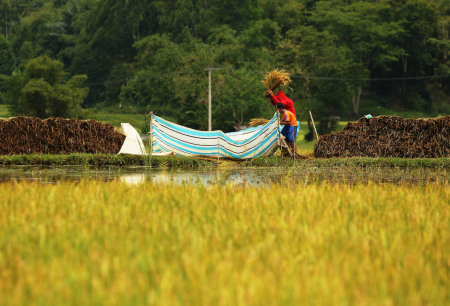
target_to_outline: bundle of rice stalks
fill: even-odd
[[[249,125],[252,127],[260,126],[262,125],[266,125],[270,120],[262,118],[254,118],[250,120]]]
[[[265,79],[261,81],[266,88],[266,89],[275,90],[278,86],[283,85],[287,85],[291,83],[290,74],[288,73],[283,69],[277,70],[279,69],[275,69],[266,74]]]

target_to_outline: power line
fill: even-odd
[[[449,78],[450,75],[436,75],[422,76],[400,77],[374,78],[348,78],[330,77],[326,77],[311,75],[298,75],[294,74],[290,78],[317,80],[345,81],[392,81],[411,80],[415,80],[436,79]],[[90,86],[105,86],[109,84],[117,84],[128,83],[134,79],[122,79],[124,80],[119,80],[99,82],[87,82],[83,85]],[[184,73],[172,72],[165,72],[167,73],[150,74],[146,74],[146,76],[164,78],[175,75],[180,75]],[[263,76],[266,72],[261,71],[248,70],[254,73],[259,73]],[[236,69],[226,69],[226,68],[222,71],[241,71]],[[143,82],[149,79],[140,79],[135,81]]]
[[[428,76],[406,77],[401,77],[379,78],[339,78],[331,77],[309,76],[303,76],[293,75],[292,78],[314,79],[323,80],[330,80],[351,81],[382,81],[403,80],[412,80],[431,79],[435,79],[446,78],[450,77],[450,75],[440,75]]]

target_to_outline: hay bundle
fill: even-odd
[[[351,157],[356,156],[379,157],[424,158],[450,157],[450,116],[427,119],[405,119],[395,116],[380,116],[369,119],[362,118],[353,123],[348,123],[346,127],[340,132],[327,135],[321,136],[315,146],[314,151],[316,157]]]
[[[260,126],[262,125],[266,125],[270,120],[263,118],[254,118],[250,120],[249,125],[252,127]]]
[[[23,154],[41,153],[48,154],[89,153],[118,153],[125,139],[124,135],[115,130],[111,124],[107,124],[92,120],[84,121],[80,120],[57,118],[51,118],[43,120],[36,117],[26,117],[20,116],[6,120],[0,119],[0,155]]]
[[[264,80],[262,80],[262,82],[266,89],[275,90],[278,86],[283,85],[287,85],[291,83],[290,74],[288,73],[283,69],[278,70],[278,68],[267,73]]]

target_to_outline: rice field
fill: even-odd
[[[450,301],[450,190],[447,183],[422,185],[364,184],[326,184],[272,185],[266,188],[186,185],[158,186],[146,183],[135,186],[114,181],[106,183],[91,180],[52,184],[12,182],[0,184],[0,305],[133,305],[140,304],[181,305],[294,305],[303,304],[424,305],[448,305]]]

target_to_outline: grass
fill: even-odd
[[[89,119],[92,119],[111,124],[118,129],[122,123],[129,123],[139,131],[141,131],[141,133],[144,128],[148,129],[149,123],[149,118],[145,115],[138,112],[132,108],[128,107],[127,109],[120,109],[117,107],[105,107],[101,108],[96,108],[90,111],[88,115]]]
[[[382,106],[386,104],[386,97],[382,97],[374,95],[367,95],[362,101],[359,109],[359,113],[361,117],[366,114],[370,114],[374,116],[386,115],[391,116],[395,115],[404,118],[411,118],[415,119],[420,118],[431,118],[439,116],[444,116],[449,114],[450,110],[450,106],[441,106],[439,110],[431,110],[425,111],[424,107],[417,105],[414,107],[408,107],[401,109],[398,108],[398,106],[391,109],[384,106]]]
[[[260,157],[242,162],[240,166],[247,167],[253,166],[260,167],[290,167],[295,164],[298,167],[346,167],[350,168],[355,167],[384,167],[389,168],[396,167],[419,168],[435,168],[450,169],[450,158],[435,158],[431,159],[421,158],[416,159],[410,158],[378,158],[362,157],[342,158],[312,159],[295,161],[288,159],[282,159],[276,156],[269,156],[267,157]]]
[[[78,305],[107,304],[212,305],[345,304],[380,305],[448,305],[450,301],[449,279],[450,229],[450,189],[444,185],[412,186],[379,185],[369,184],[355,186],[318,184],[295,186],[273,186],[267,189],[226,187],[130,185],[115,182],[82,181],[73,183],[62,182],[55,185],[13,182],[0,185],[0,305]]]
[[[9,118],[10,116],[9,112],[6,105],[4,104],[0,104],[0,118]]]
[[[317,140],[311,141],[306,141],[304,136],[309,132],[308,126],[306,121],[303,121],[299,123],[301,127],[299,132],[298,135],[296,143],[297,145],[297,150],[299,154],[307,156],[311,156],[313,154],[314,148],[315,143],[316,145]],[[348,121],[339,121],[335,130],[336,131],[340,131],[347,125]]]
[[[390,168],[394,167],[419,168],[433,168],[450,169],[450,158],[420,159],[388,158],[368,158],[364,157],[356,158],[340,158],[318,159],[299,160],[295,161],[288,159],[283,159],[278,156],[266,156],[244,161],[238,161],[210,159],[205,159],[197,157],[170,156],[164,157],[154,157],[150,159],[148,156],[121,155],[115,154],[77,154],[57,155],[38,154],[22,155],[0,155],[0,166],[19,165],[33,165],[50,166],[73,165],[110,166],[150,166],[156,168],[167,167],[178,168],[223,167],[290,167],[294,165],[299,168],[310,167],[308,168],[323,167],[339,167],[351,169],[357,167],[379,168],[381,167]]]
[[[193,157],[172,156],[152,158],[145,156],[110,154],[80,154],[57,155],[38,154],[22,155],[13,155],[9,156],[5,155],[0,155],[0,166],[17,165],[39,165],[48,166],[71,165],[113,166],[128,166],[132,165],[137,166],[166,167],[185,167],[192,168],[205,167],[213,165],[212,162]]]
[[[318,140],[310,141],[306,141],[304,137],[309,131],[308,126],[306,121],[304,122],[300,122],[300,129],[298,133],[296,142],[297,148],[297,152],[302,155],[308,156],[312,154],[314,149],[314,146],[317,141]]]

